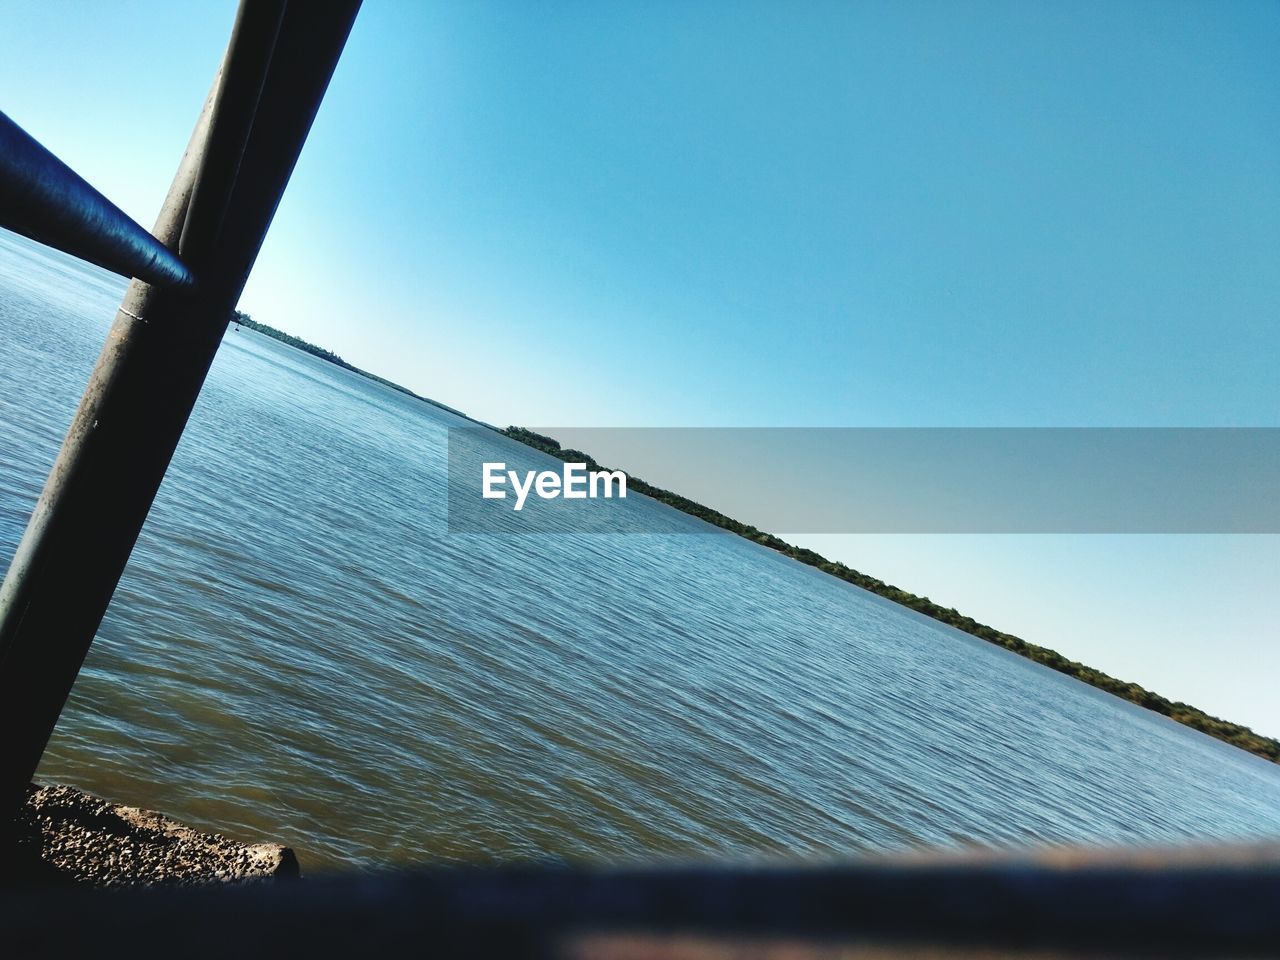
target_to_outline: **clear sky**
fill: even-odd
[[[1280,4],[1240,2],[964,3],[441,3],[368,0],[241,305],[258,319],[332,348],[349,360],[490,422],[535,425],[1280,426]],[[1280,565],[1277,537],[912,537],[804,538],[825,552],[996,625],[1273,735],[1280,735],[1280,633],[1273,610]],[[235,12],[229,2],[0,2],[0,107],[144,224],[152,222],[215,68]]]

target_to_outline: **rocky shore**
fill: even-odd
[[[156,812],[115,804],[66,786],[31,786],[24,804],[3,839],[4,855],[0,879],[10,884],[67,884],[117,887],[122,886],[177,885],[266,882],[299,877],[299,865],[292,849],[273,843],[246,844],[217,834],[195,830]]]

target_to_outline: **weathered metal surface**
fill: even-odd
[[[176,245],[202,280],[197,290],[132,282],[0,592],[0,809],[15,809],[29,783],[147,515],[298,156],[358,9],[358,0],[290,5],[281,18],[276,0],[245,0],[221,71],[157,222],[159,240]],[[249,96],[260,89],[250,123],[221,93]],[[190,213],[201,226],[184,231]]]
[[[179,246],[185,256],[204,261],[218,242],[220,230],[257,112],[259,101],[287,4],[284,0],[256,0],[241,6],[220,74],[212,95],[209,136],[185,215]]]
[[[195,282],[190,270],[172,251],[124,213],[22,129],[4,113],[0,112],[0,225],[127,277],[136,277],[152,283],[188,287]]]

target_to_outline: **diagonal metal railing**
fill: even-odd
[[[39,242],[52,246],[127,277],[137,277],[150,283],[186,287],[195,285],[191,272],[172,251],[123,212],[0,111],[0,224]]]
[[[226,53],[152,233],[148,233],[8,119],[0,125],[0,225],[135,278],[128,289],[77,412],[0,590],[0,811],[19,806],[130,555],[302,148],[359,8],[359,0],[242,0]]]

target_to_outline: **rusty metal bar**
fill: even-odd
[[[194,180],[179,244],[185,256],[203,261],[218,243],[220,230],[254,121],[286,5],[286,0],[258,0],[241,5],[218,83],[215,82],[207,150],[202,153],[200,169]]]
[[[187,267],[171,250],[124,213],[4,114],[0,111],[0,226],[128,277],[135,277],[153,283],[190,288],[195,280]]]
[[[359,0],[340,0],[283,6],[275,0],[243,0],[222,70],[157,222],[159,239],[177,245],[202,280],[197,290],[186,290],[134,281],[128,290],[62,448],[0,590],[0,811],[18,807],[143,525],[311,125],[359,6]],[[256,94],[256,109],[246,110],[244,99]]]
[[[186,957],[224,956],[231,930],[239,957],[324,955],[681,960],[865,958],[975,958],[1276,957],[1280,938],[1280,851],[1275,844],[1216,849],[992,854],[976,857],[919,854],[910,860],[868,860],[814,867],[706,866],[693,868],[584,870],[556,866],[379,873],[231,889],[146,890],[129,893],[9,891],[0,902],[0,923],[10,946],[59,955],[92,952],[117,943],[132,956],[169,956],[179,942]]]

